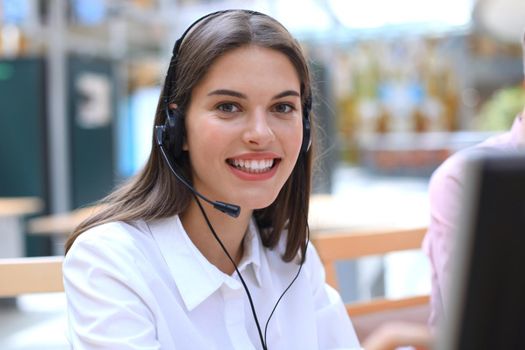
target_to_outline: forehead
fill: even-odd
[[[299,89],[300,83],[299,74],[289,58],[284,54],[277,50],[254,45],[247,45],[229,51],[222,55],[214,61],[203,78],[195,87],[222,85],[224,87],[229,84],[232,89],[236,86],[243,87],[262,88],[267,87],[295,89]]]

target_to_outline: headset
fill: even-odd
[[[169,108],[169,96],[165,95],[164,100],[165,123],[161,126],[155,126],[159,129],[157,137],[161,139],[163,144],[168,150],[171,155],[176,159],[182,155],[183,151],[183,145],[185,134],[184,114],[179,108],[173,109]],[[229,12],[239,10],[224,10],[208,14],[198,19],[189,26],[175,44],[172,53],[172,58],[166,78],[164,91],[167,93],[172,90],[170,77],[174,76],[177,63],[180,46],[189,32],[198,24],[208,18],[217,16]],[[303,137],[301,147],[301,153],[308,153],[312,142],[311,137],[310,114],[312,107],[312,99],[308,95],[303,103],[302,109],[303,115]],[[259,12],[248,10],[241,10],[251,15],[267,16]]]
[[[234,266],[248,298],[263,350],[267,350],[266,333],[269,322],[282,298],[299,276],[304,262],[309,241],[309,229],[307,225],[307,239],[304,251],[302,252],[301,263],[295,276],[276,302],[267,320],[263,336],[250,292],[235,262],[223,244],[212,225],[198,198],[200,198],[209,203],[216,209],[232,217],[238,217],[240,213],[240,206],[233,204],[211,200],[200,193],[182,176],[175,161],[182,156],[185,133],[185,127],[184,114],[180,108],[169,109],[169,93],[172,89],[171,78],[175,76],[175,72],[180,46],[191,29],[208,18],[234,11],[241,11],[251,15],[268,16],[252,10],[224,10],[210,13],[198,19],[187,28],[176,42],[173,49],[171,62],[166,77],[163,91],[164,95],[162,99],[165,116],[164,124],[155,126],[154,130],[156,143],[160,150],[163,157],[171,171],[181,183],[191,191],[212,234]],[[310,149],[312,141],[311,135],[310,112],[312,108],[312,101],[311,96],[307,96],[302,106],[303,137],[301,145],[300,154],[305,155]]]

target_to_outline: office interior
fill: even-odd
[[[522,84],[524,74],[521,41],[525,27],[525,5],[519,0],[373,0],[366,1],[322,0],[0,0],[0,201],[4,212],[0,214],[0,258],[62,255],[65,234],[38,227],[38,219],[67,215],[90,206],[142,167],[151,147],[153,116],[174,42],[191,22],[207,13],[228,8],[246,8],[270,14],[283,23],[304,47],[312,68],[317,94],[314,109],[319,124],[320,152],[317,162],[310,225],[319,231],[425,227],[429,220],[427,188],[432,171],[454,152],[509,129],[525,100]],[[349,301],[381,295],[429,294],[429,264],[419,250],[408,254],[363,259],[338,266],[338,272],[348,277],[340,286],[343,297]],[[66,349],[63,295],[46,296],[0,300],[0,349]]]

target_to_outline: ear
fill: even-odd
[[[178,108],[176,104],[172,103],[166,107],[166,127],[165,129],[168,136],[169,142],[169,149],[171,153],[174,158],[178,158],[184,150],[185,136],[185,124],[184,116],[182,110]]]
[[[184,140],[182,146],[182,150],[184,151],[188,151],[189,147],[188,146],[186,137],[184,137]],[[171,103],[170,105],[169,103],[169,108],[172,109],[176,109],[178,107],[177,104],[173,103]]]

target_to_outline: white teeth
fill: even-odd
[[[254,160],[250,160],[234,159],[228,162],[238,169],[247,172],[256,173],[260,173],[268,171],[272,167],[274,163],[274,159]]]

